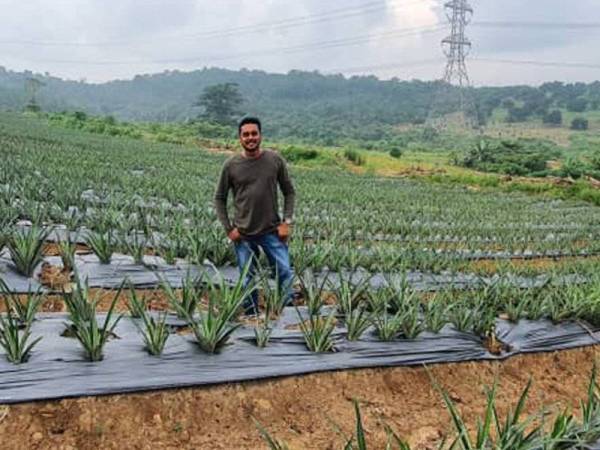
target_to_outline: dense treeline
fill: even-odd
[[[67,81],[50,75],[8,71],[0,67],[0,109],[22,110],[29,98],[25,91],[26,79],[34,77],[43,83],[37,95],[37,101],[44,111],[78,110],[94,115],[111,115],[120,120],[135,121],[176,122],[192,120],[202,114],[202,109],[195,104],[205,88],[222,83],[236,83],[245,100],[241,109],[243,113],[260,115],[266,118],[266,129],[272,136],[315,140],[328,144],[347,138],[366,141],[388,139],[394,134],[394,127],[399,124],[419,124],[425,120],[429,106],[437,87],[437,82],[380,80],[372,76],[356,76],[348,78],[338,75],[324,75],[317,72],[292,71],[285,75],[246,70],[234,71],[210,68],[189,72],[171,71],[150,75],[139,75],[130,80],[119,80],[101,84],[91,84],[80,81]],[[507,110],[507,121],[516,122],[529,120],[533,118],[546,119],[547,123],[555,123],[558,117],[553,110],[560,109],[582,113],[600,108],[600,82],[567,84],[555,82],[536,87],[525,86],[477,88],[473,91],[482,121],[487,121],[498,107]]]

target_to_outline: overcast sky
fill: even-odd
[[[13,70],[27,69],[66,78],[96,82],[176,69],[188,71],[208,66],[257,69],[273,72],[286,72],[292,69],[317,70],[327,73],[372,74],[382,78],[418,79],[437,79],[443,74],[444,58],[439,42],[449,33],[441,0],[0,0],[0,65]],[[473,44],[468,66],[471,78],[476,85],[535,84],[550,80],[589,81],[600,79],[600,0],[470,0],[475,14],[466,32]],[[518,64],[513,61],[561,63],[557,65]]]

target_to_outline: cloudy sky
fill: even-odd
[[[292,69],[317,70],[325,73],[372,74],[382,78],[435,79],[442,75],[445,60],[439,42],[449,33],[442,0],[29,0],[0,0],[0,65],[13,70],[30,70],[71,79],[99,82],[176,69],[188,71],[208,66],[257,69],[273,72],[286,72]],[[476,85],[535,84],[550,80],[589,81],[600,79],[600,0],[470,0],[475,13],[466,33],[474,44],[467,63],[471,78]]]

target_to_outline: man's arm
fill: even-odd
[[[221,174],[216,189],[214,197],[214,204],[217,216],[222,225],[227,233],[229,234],[234,227],[232,225],[229,219],[227,209],[227,200],[229,191],[231,187],[229,177],[228,166],[226,163],[222,169]]]
[[[295,190],[290,177],[285,160],[282,157],[280,160],[280,166],[278,172],[278,181],[279,185],[284,197],[284,212],[283,216],[284,220],[292,220],[293,218],[295,201]]]

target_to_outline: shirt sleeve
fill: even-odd
[[[284,197],[284,220],[293,218],[295,202],[295,190],[290,177],[285,160],[280,157],[280,162],[278,172],[278,181],[279,185]]]
[[[214,204],[217,216],[222,225],[228,234],[233,228],[228,216],[227,207],[227,202],[229,191],[231,187],[229,176],[228,164],[226,162],[222,169],[216,189],[214,197]]]

